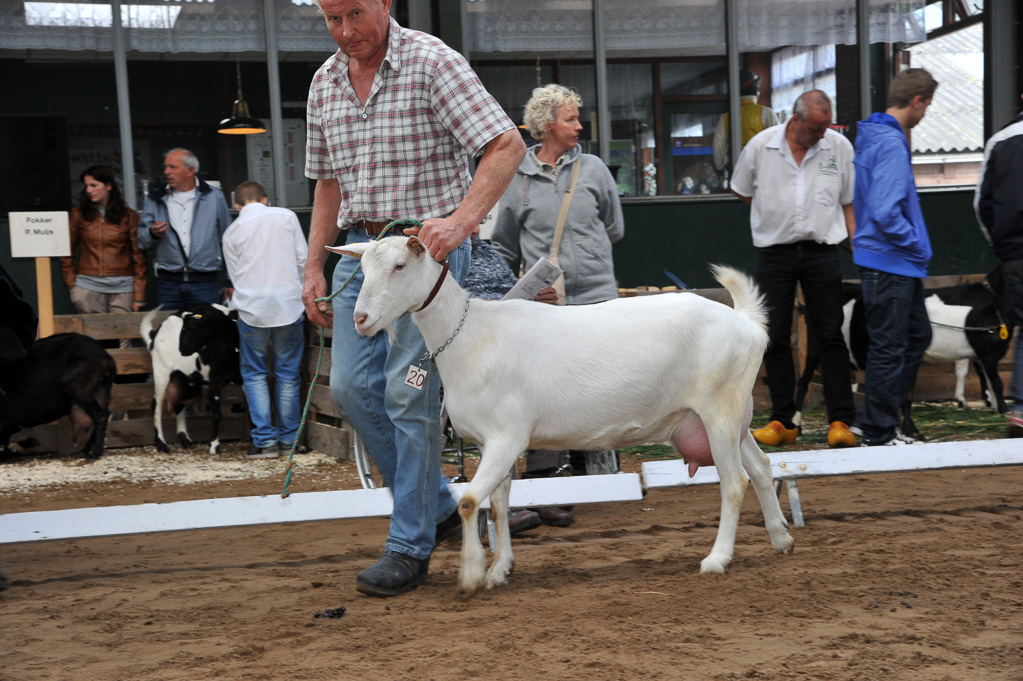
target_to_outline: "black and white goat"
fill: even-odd
[[[932,327],[933,338],[922,361],[933,364],[952,362],[956,363],[956,385],[954,398],[960,405],[965,406],[965,378],[971,362],[977,372],[986,401],[993,410],[1004,414],[1008,409],[1003,396],[1003,383],[998,371],[998,364],[1008,351],[1013,330],[1012,317],[1005,308],[1001,267],[998,266],[987,275],[987,281],[926,290],[925,304]],[[869,344],[861,285],[847,282],[844,286],[845,295],[843,331],[850,356],[851,368],[864,370]],[[797,391],[797,408],[801,408],[813,373],[819,361],[819,351],[813,338],[809,338],[806,364]],[[920,434],[912,419],[912,392],[902,397],[902,433],[919,438]]]
[[[763,302],[750,278],[728,268],[715,268],[715,275],[733,297],[735,309],[690,293],[619,299],[592,305],[560,307],[519,300],[474,301],[432,257],[417,238],[394,237],[335,249],[346,255],[361,255],[364,281],[354,312],[356,330],[367,337],[390,327],[396,318],[409,311],[432,352],[443,383],[448,414],[458,433],[480,444],[482,462],[458,503],[463,529],[459,585],[464,593],[504,584],[514,562],[507,518],[512,464],[528,448],[569,449],[611,449],[643,443],[672,441],[691,467],[714,463],[721,480],[721,517],[714,547],[701,563],[701,573],[724,573],[733,558],[735,536],[748,472],[758,497],[774,551],[787,554],[794,544],[773,488],[769,461],[751,436],[752,390],[767,342]],[[497,551],[489,571],[476,528],[477,510],[489,496],[496,525]]]
[[[23,358],[0,366],[0,453],[9,454],[10,436],[22,429],[50,422],[66,415],[70,417],[75,441],[87,428],[94,427],[83,448],[86,458],[94,460],[102,456],[108,419],[112,385],[116,374],[115,361],[98,341],[78,333],[63,333],[41,339],[33,343]]]
[[[237,312],[217,304],[203,304],[167,317],[157,331],[153,329],[153,320],[159,308],[146,314],[140,324],[140,333],[151,353],[154,383],[156,446],[161,453],[170,451],[163,434],[162,414],[164,405],[175,413],[178,444],[186,448],[193,444],[187,432],[185,408],[199,402],[204,384],[208,386],[211,421],[210,454],[220,453],[219,428],[221,418],[220,397],[223,387],[229,383],[241,384]]]

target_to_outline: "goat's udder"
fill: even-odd
[[[72,438],[77,441],[80,434],[94,425],[93,420],[83,408],[74,402],[71,407],[69,416],[72,424]]]

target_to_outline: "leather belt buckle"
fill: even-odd
[[[378,236],[391,221],[378,222],[363,220],[354,221],[354,226],[367,232],[367,234],[374,236]]]

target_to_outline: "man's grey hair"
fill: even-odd
[[[182,148],[175,148],[168,151],[164,154],[164,160],[173,153],[180,152],[182,155],[183,162],[186,167],[193,168],[197,175],[199,170],[199,162],[196,156],[189,150]]]
[[[559,107],[568,103],[574,103],[581,108],[582,101],[579,95],[574,90],[558,84],[548,84],[541,87],[535,88],[530,99],[525,106],[524,113],[524,123],[530,134],[534,139],[541,141],[546,137],[557,116],[556,112]]]
[[[801,119],[799,120],[805,120],[813,109],[824,109],[828,111],[832,111],[831,101],[827,94],[820,90],[811,90],[801,94],[797,99],[793,106],[793,113]]]

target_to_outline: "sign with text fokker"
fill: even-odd
[[[9,212],[12,257],[51,257],[70,256],[69,220],[67,212],[55,211],[39,212]]]

